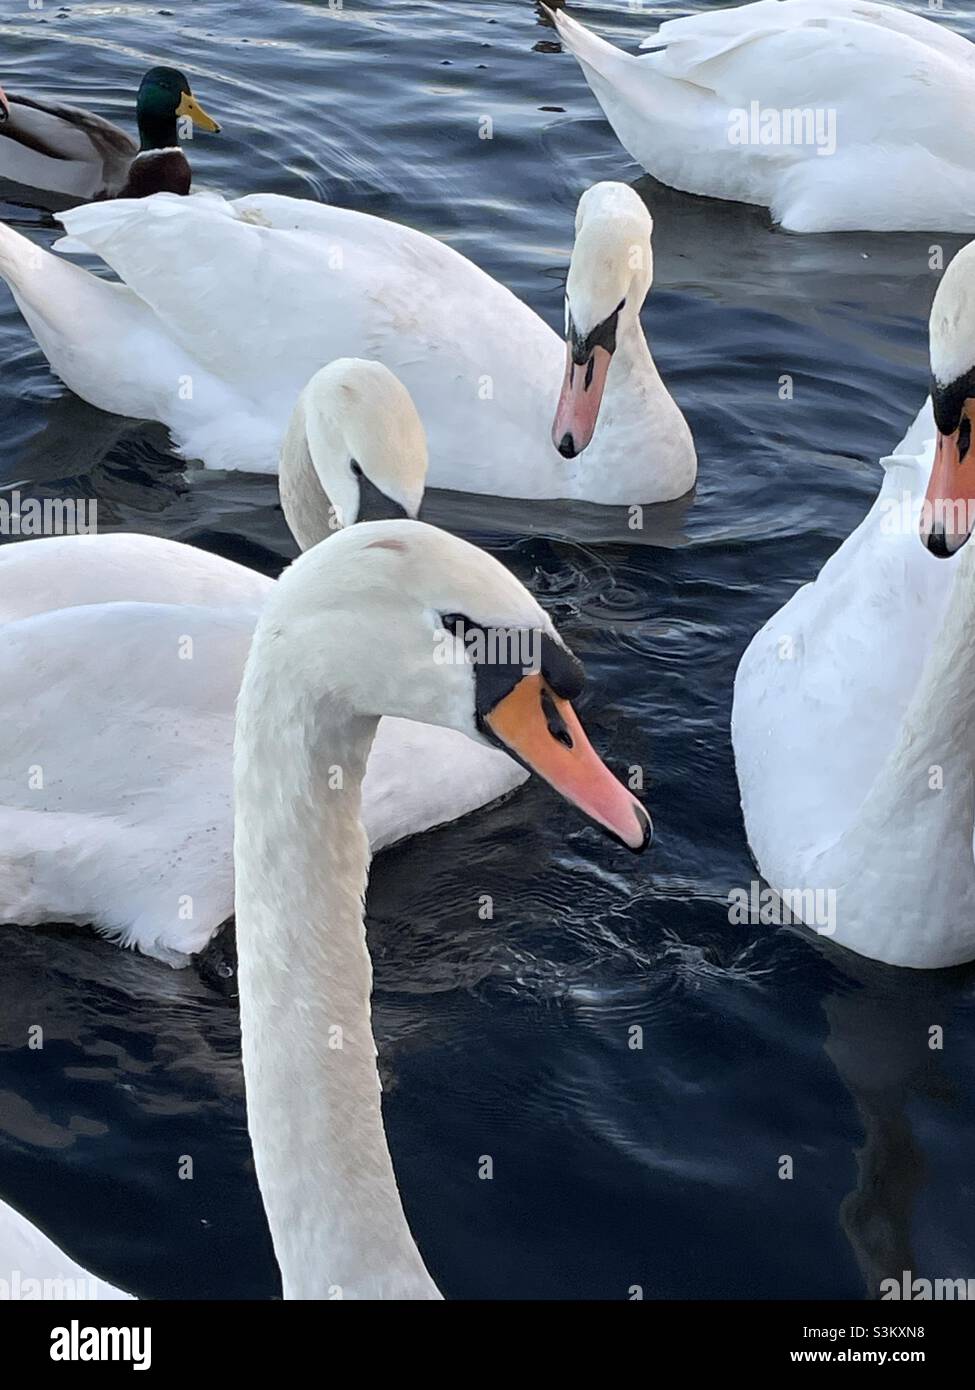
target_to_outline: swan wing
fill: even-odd
[[[312,374],[335,356],[354,355],[380,360],[398,375],[411,394],[431,436],[431,484],[491,492],[494,478],[523,478],[525,432],[533,433],[548,452],[546,406],[554,405],[562,354],[557,336],[520,300],[452,248],[413,229],[372,216],[276,195],[255,195],[232,202],[207,192],[184,198],[169,195],[88,205],[62,215],[71,250],[81,247],[102,257],[151,315],[166,367],[152,415],[170,426],[183,453],[214,466],[272,469],[294,401]],[[171,383],[185,378],[193,397],[181,402]]]
[[[139,534],[115,533],[56,537],[0,547],[0,624],[59,609],[119,602],[200,605],[261,604],[274,582],[246,567],[188,544]]]
[[[234,705],[258,610],[240,606],[223,609],[128,602],[56,609],[0,626],[0,656],[5,674],[0,693],[0,921],[30,925],[53,921],[89,923],[111,938],[173,963],[202,946],[232,911],[232,753]]]
[[[231,777],[235,703],[257,615],[273,582],[192,547],[145,537],[109,536],[94,538],[57,538],[0,548],[0,655],[5,675],[0,691],[0,921],[30,925],[59,920],[93,925],[111,938],[175,965],[201,949],[233,911]],[[486,806],[519,785],[528,775],[506,755],[452,731],[398,720],[382,720],[363,785],[363,814],[373,851]]]
[[[530,774],[503,752],[479,744],[458,731],[386,717],[380,723],[363,781],[363,818],[373,853],[411,835],[451,822],[501,798],[525,782]]]
[[[128,1300],[133,1296],[92,1275],[75,1262],[46,1235],[10,1206],[0,1201],[0,1279],[10,1288],[14,1283],[20,1287],[19,1297],[48,1300],[71,1299]]]
[[[703,64],[763,36],[794,31],[810,25],[829,28],[843,21],[853,21],[897,33],[933,50],[965,60],[972,46],[957,32],[904,9],[867,0],[758,0],[751,4],[722,8],[665,21],[656,32],[643,40],[639,48],[665,51],[666,56],[661,65],[673,76],[693,80],[693,72]]]
[[[707,90],[723,110],[748,110],[753,102],[770,109],[818,108],[835,110],[837,143],[845,149],[855,144],[919,145],[966,165],[970,163],[972,124],[958,104],[963,91],[975,78],[975,44],[929,21],[879,5],[827,3],[815,0],[790,5],[761,0],[757,4],[663,24],[658,37],[663,46],[645,58],[648,79],[658,74]],[[765,146],[766,158],[782,158],[782,148]]]

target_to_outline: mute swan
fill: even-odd
[[[140,142],[138,147],[123,130],[86,110],[54,102],[0,92],[0,178],[31,188],[79,199],[136,198],[162,191],[185,195],[191,187],[191,169],[178,140],[177,118],[187,119],[204,131],[219,132],[220,128],[195,99],[185,76],[173,68],[158,66],[145,73],[135,99]]]
[[[287,1298],[326,1298],[340,1288],[345,1297],[426,1298],[438,1296],[405,1222],[384,1132],[369,1008],[371,969],[362,923],[369,847],[359,819],[361,776],[380,714],[427,720],[506,748],[632,849],[643,850],[651,834],[647,813],[598,761],[569,703],[581,688],[581,670],[536,602],[495,560],[456,538],[421,523],[375,522],[348,529],[302,556],[282,577],[258,623],[241,690],[235,746],[235,861],[242,1040],[249,1120],[257,1172]],[[471,647],[456,635],[453,660],[438,659],[438,635],[463,623],[464,631],[509,634],[520,651],[532,646],[539,670],[526,675],[516,655],[511,665],[470,663]],[[336,766],[345,772],[340,786],[330,772]]]
[[[969,456],[975,397],[975,242],[960,251],[941,278],[929,321],[934,393],[893,457],[886,459],[882,489],[866,518],[828,561],[815,581],[799,590],[750,642],[737,671],[732,717],[732,736],[748,839],[763,877],[781,892],[806,892],[796,915],[858,953],[895,965],[938,968],[975,959],[975,740],[972,735],[975,580],[975,545],[955,556],[975,512],[975,481]],[[967,522],[947,524],[956,501],[967,513]]]
[[[654,51],[642,56],[627,54],[592,33],[562,10],[548,11],[561,40],[578,61],[609,122],[630,155],[658,180],[683,191],[769,207],[775,221],[794,233],[840,230],[975,230],[975,46],[946,26],[901,8],[862,0],[760,0],[737,8],[713,9],[665,22],[640,45]]]
[[[263,575],[190,546],[147,536],[118,534],[37,539],[0,548],[0,923],[91,922],[102,934],[177,966],[202,949],[233,908],[231,766],[234,704],[257,615],[277,586]],[[404,386],[381,364],[342,359],[319,371],[301,394],[287,435],[279,477],[285,512],[302,546],[310,547],[338,521],[416,515],[422,497],[427,448],[422,426]],[[383,721],[365,783],[364,816],[373,850],[470,812],[520,785],[527,773],[500,752],[475,745],[458,733],[399,721]]]
[[[497,561],[457,538],[418,522],[382,521],[352,527],[299,557],[274,588],[258,621],[240,692],[234,755],[236,900],[243,1065],[256,1170],[287,1298],[435,1299],[440,1296],[407,1225],[385,1135],[370,1009],[372,977],[362,914],[370,851],[361,818],[362,776],[381,715],[436,722],[445,730],[503,747],[635,852],[647,846],[652,830],[646,810],[606,769],[588,742],[570,702],[583,686],[582,670],[534,599]],[[476,632],[503,636],[512,664],[481,664],[465,635]],[[526,654],[537,669],[520,665]]]
[[[567,349],[532,310],[457,252],[418,231],[365,214],[275,195],[255,195],[229,202],[212,193],[95,204],[60,215],[70,235],[61,248],[96,252],[118,273],[124,285],[113,285],[35,246],[10,228],[0,226],[0,269],[54,372],[83,399],[107,410],[167,424],[181,454],[213,466],[272,472],[296,392],[323,361],[350,354],[378,359],[398,374],[417,404],[431,439],[430,486],[524,498],[562,497],[625,505],[670,500],[690,490],[697,471],[689,427],[658,376],[638,316],[652,279],[651,217],[637,194],[623,184],[597,184],[581,197],[567,287]],[[569,354],[561,397],[557,387]]]

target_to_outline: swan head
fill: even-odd
[[[428,463],[426,435],[410,394],[394,374],[379,362],[343,357],[320,369],[306,385],[296,406],[281,455],[279,479],[283,509],[293,533],[305,550],[336,528],[370,520],[416,518],[422,502]],[[322,512],[329,514],[327,521],[315,522]]]
[[[640,851],[651,841],[651,820],[640,802],[609,772],[590,744],[571,702],[583,691],[584,671],[533,597],[497,560],[467,542],[422,522],[380,521],[347,528],[304,554],[285,572],[265,608],[254,643],[275,641],[273,664],[352,721],[392,716],[451,728],[503,750],[541,777],[628,848]]]
[[[969,538],[975,518],[975,452],[972,448],[972,433],[975,422],[975,241],[960,250],[946,269],[935,294],[930,317],[931,394],[936,430],[935,458],[921,516],[920,530],[923,542],[932,553],[943,558],[955,553]]]
[[[566,369],[552,430],[554,445],[565,458],[577,457],[592,440],[620,329],[635,323],[652,281],[652,217],[638,194],[629,185],[604,181],[589,188],[581,197],[576,214],[576,237],[568,274],[565,297]]]

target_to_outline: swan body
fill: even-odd
[[[550,13],[563,44],[577,59],[592,90],[623,146],[653,177],[683,191],[769,207],[776,222],[794,232],[867,229],[975,231],[975,45],[940,22],[870,0],[759,0],[733,8],[713,9],[665,22],[640,45],[651,52],[632,56],[601,39],[561,9]],[[810,111],[810,134],[789,137],[778,118],[791,111]]]
[[[57,536],[0,547],[0,653],[5,676],[0,692],[0,923],[88,922],[116,941],[178,966],[201,950],[233,910],[231,771],[234,707],[255,624],[276,583],[240,565],[183,544],[144,535]],[[377,515],[377,499],[386,499],[388,516],[416,515],[422,497],[427,448],[419,420],[403,386],[379,364],[345,360],[321,370],[302,391],[280,473],[286,513],[305,547],[339,523],[359,521],[361,496]],[[528,773],[501,752],[475,744],[455,732],[391,719],[380,726],[364,788],[363,817],[373,851],[492,802],[523,782]]]
[[[577,217],[577,249],[569,271],[578,302],[573,345],[581,369],[558,396],[567,347],[529,307],[453,249],[411,228],[365,214],[276,195],[253,195],[230,202],[211,193],[92,204],[61,215],[69,236],[60,247],[97,253],[122,281],[110,284],[0,226],[0,269],[54,372],[77,394],[102,409],[166,424],[180,453],[213,467],[274,471],[296,394],[322,362],[349,354],[377,359],[397,374],[415,400],[431,441],[430,485],[470,492],[519,497],[562,497],[625,505],[667,500],[689,491],[697,471],[689,427],[658,376],[638,316],[652,277],[651,218],[639,197],[622,184],[601,184],[584,194]],[[591,337],[611,320],[616,346],[593,390],[584,385]],[[551,435],[557,405],[561,424],[557,441]]]
[[[58,102],[0,92],[0,179],[58,196],[84,200],[142,196],[165,190],[178,194],[188,194],[191,183],[191,168],[179,143],[177,117],[185,118],[206,131],[219,131],[220,126],[205,113],[192,94],[186,77],[175,69],[156,66],[144,75],[135,101],[141,142],[136,143],[120,128],[89,111]]]
[[[130,1300],[132,1296],[89,1273],[68,1256],[33,1224],[7,1204],[0,1202],[0,1289],[4,1298],[48,1301],[58,1299]]]
[[[821,922],[803,919],[854,951],[891,964],[931,968],[956,965],[975,958],[975,739],[971,736],[975,681],[970,635],[975,601],[975,548],[936,523],[946,488],[937,479],[952,448],[946,476],[967,481],[968,515],[975,515],[975,484],[970,463],[957,464],[960,418],[975,407],[975,243],[958,254],[941,281],[931,313],[933,393],[886,467],[882,487],[867,517],[828,561],[814,582],[801,588],[751,641],[739,665],[734,690],[732,737],[748,839],[763,876],[781,893],[833,893],[834,910]]]

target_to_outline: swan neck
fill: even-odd
[[[975,550],[960,557],[945,616],[886,759],[848,830],[818,864],[818,884],[837,890],[838,939],[859,949],[858,938],[869,933],[869,954],[900,965],[951,966],[970,959],[969,925],[975,906],[971,869],[975,799],[975,749],[971,737],[971,715],[975,676],[975,645],[971,639]],[[905,913],[905,903],[921,905],[924,926],[918,929],[914,911]],[[932,558],[934,564],[956,563]]]
[[[955,561],[931,560],[935,564],[953,564],[956,571],[945,615],[903,722],[901,744],[906,761],[916,762],[930,757],[932,766],[942,764],[947,759],[964,765],[970,775],[975,773],[975,744],[967,734],[971,726],[972,705],[975,700],[975,642],[971,641],[975,615],[975,542],[969,542]]]
[[[670,500],[684,495],[693,485],[696,474],[696,453],[687,423],[659,375],[638,313],[621,320],[593,442],[583,458],[587,469],[594,473],[602,472],[612,485],[604,494],[603,501],[625,505]]]
[[[314,454],[309,439],[306,407],[303,395],[293,410],[282,444],[279,463],[279,493],[286,522],[302,551],[309,549],[332,534],[338,526],[326,483],[328,470],[325,462],[326,438],[317,438]]]
[[[619,384],[626,383],[633,377],[646,380],[659,381],[659,375],[649,347],[639,314],[626,316],[619,325],[616,348],[607,383],[607,390],[618,389]]]
[[[372,977],[362,909],[370,854],[360,816],[362,778],[377,722],[338,708],[301,678],[301,652],[288,653],[284,636],[261,621],[240,694],[235,758],[235,870],[241,1025],[249,1126],[257,1172],[287,1299],[438,1297],[413,1241],[400,1200],[384,1129],[370,1003]]]

